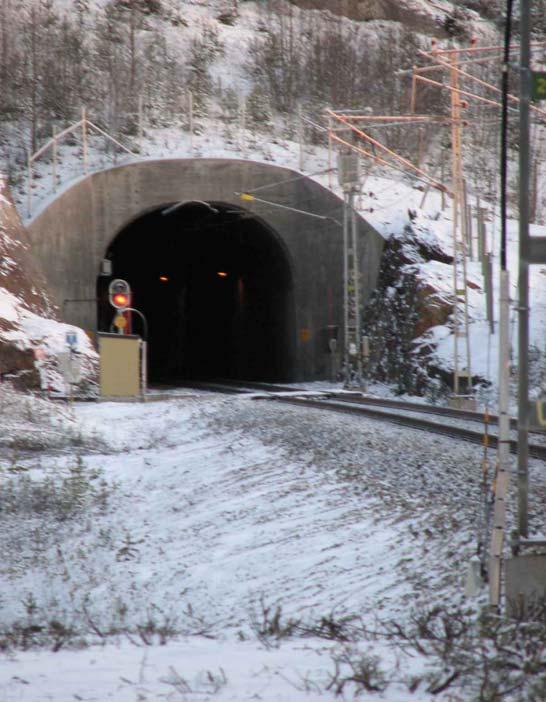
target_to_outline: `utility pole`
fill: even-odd
[[[506,605],[514,611],[517,602],[518,613],[529,616],[532,607],[543,602],[546,585],[546,537],[529,537],[528,499],[529,487],[528,470],[529,448],[528,439],[529,429],[544,431],[546,427],[546,398],[535,401],[532,413],[529,395],[529,264],[546,264],[546,237],[529,237],[530,201],[530,123],[530,111],[538,109],[531,102],[531,93],[535,100],[546,100],[546,82],[541,83],[542,73],[531,71],[530,19],[530,0],[520,0],[520,42],[519,187],[519,270],[518,293],[518,363],[519,367],[518,390],[518,461],[517,474],[518,496],[517,528],[512,541],[513,558],[507,559],[505,566]]]
[[[528,472],[529,394],[528,365],[529,329],[529,203],[529,167],[530,159],[529,114],[531,85],[530,64],[530,0],[520,0],[520,85],[519,142],[519,260],[518,347],[519,368],[518,379],[518,535],[525,540],[528,536]]]
[[[464,199],[463,195],[464,185],[462,162],[462,109],[463,105],[459,91],[458,54],[454,51],[451,56],[450,84],[451,89],[452,149],[452,176],[453,202],[452,206],[453,248],[453,278],[454,294],[453,317],[453,354],[454,358],[453,385],[454,398],[461,394],[461,378],[465,376],[464,394],[472,394],[472,380],[469,327],[467,277],[466,213],[464,209]],[[466,363],[461,367],[459,339],[463,339],[465,343]],[[459,298],[462,297],[463,309],[461,314]],[[459,255],[461,260],[459,269]]]
[[[509,367],[510,296],[509,275],[507,264],[507,195],[508,173],[508,98],[512,7],[509,5],[505,22],[505,42],[502,69],[502,115],[500,181],[501,207],[500,278],[498,372],[499,393],[498,398],[498,443],[493,516],[488,565],[489,605],[495,610],[499,609],[501,592],[501,578],[506,520],[506,502],[511,465],[510,446],[509,391],[510,382]],[[485,239],[483,229],[483,212],[478,206],[480,219],[481,252],[482,262],[485,261]],[[481,265],[485,273],[485,265]]]

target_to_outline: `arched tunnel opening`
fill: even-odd
[[[116,236],[105,255],[112,263],[112,277],[128,280],[132,290],[132,305],[143,313],[148,323],[148,369],[151,382],[172,382],[224,378],[282,382],[294,380],[294,316],[293,283],[288,257],[275,232],[248,211],[222,203],[191,201],[181,204],[169,204],[144,214],[129,224]],[[114,312],[108,301],[108,286],[112,278],[99,276],[97,286],[99,331],[112,331]],[[140,318],[133,314],[130,321],[134,333],[142,333]]]

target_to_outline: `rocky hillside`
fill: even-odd
[[[78,340],[78,354],[81,360],[83,373],[82,390],[91,391],[96,373],[96,355],[89,340],[83,331],[58,321],[58,312],[54,305],[45,280],[37,268],[31,252],[26,232],[11,198],[5,179],[0,178],[0,381],[9,380],[18,387],[65,392],[64,384],[58,369],[58,354],[66,350],[65,336],[68,331],[76,333]]]
[[[491,17],[490,12],[498,2],[484,3],[477,2],[459,3],[446,0],[291,0],[295,5],[307,9],[329,10],[330,12],[344,16],[356,21],[365,21],[384,20],[400,23],[412,31],[440,38],[453,37],[467,37],[473,35],[484,37],[493,34],[493,28],[484,24],[484,17],[477,10],[485,11]]]

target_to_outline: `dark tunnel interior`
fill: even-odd
[[[113,277],[128,280],[132,290],[131,305],[143,313],[148,323],[148,371],[151,382],[170,382],[224,378],[283,382],[293,380],[293,357],[294,319],[292,278],[287,257],[275,234],[256,218],[244,210],[222,204],[192,201],[175,208],[167,203],[163,208],[144,214],[122,230],[109,247],[105,257],[112,261],[112,277],[99,276],[97,286],[99,331],[111,331],[115,311],[108,302],[108,286]],[[133,333],[142,334],[143,328],[137,315],[132,313],[130,323]]]

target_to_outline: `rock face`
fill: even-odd
[[[45,280],[37,268],[31,253],[29,239],[12,199],[5,179],[0,176],[0,287],[20,298],[28,309],[36,314],[56,319],[57,313]]]
[[[10,380],[17,388],[34,389],[64,390],[64,382],[58,370],[58,354],[65,350],[65,332],[70,331],[76,334],[82,370],[81,389],[92,390],[96,374],[97,357],[88,338],[82,330],[59,322],[58,315],[45,279],[36,266],[27,233],[21,221],[10,194],[6,181],[0,175],[0,381]]]
[[[483,33],[478,25],[474,26],[473,20],[478,19],[477,15],[446,0],[290,0],[294,4],[305,9],[313,9],[328,10],[337,15],[360,21],[385,20],[403,23],[407,28],[416,32],[440,38],[458,35],[462,36],[474,32]]]
[[[425,394],[430,387],[430,378],[438,374],[432,366],[433,344],[429,343],[428,332],[434,328],[448,323],[453,307],[453,298],[422,275],[421,265],[432,261],[442,268],[448,268],[451,258],[433,241],[426,242],[417,235],[410,223],[402,235],[392,235],[386,243],[377,287],[363,315],[364,329],[370,340],[370,360],[368,368],[371,379],[394,384],[400,393]]]

